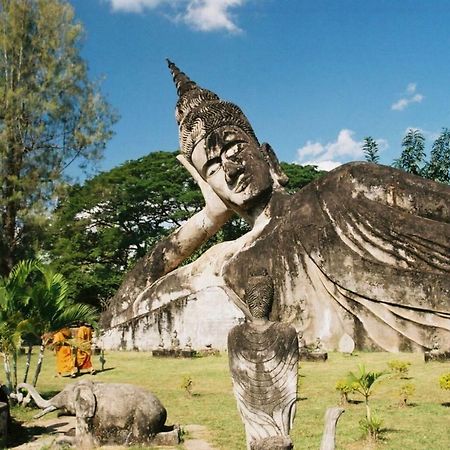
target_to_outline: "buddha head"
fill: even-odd
[[[248,281],[247,287],[245,291],[245,301],[253,318],[258,319],[268,319],[270,314],[274,297],[274,287],[272,278],[269,275],[265,274],[263,275],[255,276],[251,276]]]
[[[248,120],[239,107],[232,103],[221,100],[216,94],[199,86],[192,81],[169,60],[169,67],[172,73],[179,97],[176,108],[176,119],[179,127],[180,151],[220,198],[231,208],[238,212],[247,210],[268,198],[273,190],[286,183],[288,178],[281,171],[277,158],[268,144],[260,145]]]

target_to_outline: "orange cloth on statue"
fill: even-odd
[[[54,334],[53,339],[53,343],[55,347],[57,372],[60,374],[68,373],[72,373],[74,368],[74,360],[72,351],[72,347],[67,343],[66,344],[67,339],[71,338],[71,334],[69,329],[62,329]]]
[[[87,350],[83,350],[79,348],[77,349],[76,358],[76,365],[79,370],[93,370],[93,367],[91,357],[91,351],[90,347],[92,339],[92,329],[86,326],[80,326],[77,332],[77,342],[83,346]]]

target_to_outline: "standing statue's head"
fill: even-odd
[[[270,314],[274,298],[274,287],[272,278],[266,274],[265,275],[253,276],[249,278],[245,292],[245,301],[253,318],[260,319],[268,319]]]
[[[214,93],[197,85],[175,66],[172,62],[168,61],[169,67],[172,73],[179,97],[176,107],[176,119],[179,126],[180,147],[183,154],[222,200],[231,206],[244,210],[250,208],[265,198],[276,188],[286,183],[288,179],[282,172],[275,154],[268,144],[260,145],[248,120],[239,107],[234,104],[222,100]]]

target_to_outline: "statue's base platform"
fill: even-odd
[[[314,352],[300,351],[299,354],[299,360],[303,361],[320,362],[325,362],[328,358],[328,353],[326,352]]]
[[[435,361],[444,362],[449,361],[450,359],[450,351],[439,352],[433,351],[428,351],[424,353],[424,358],[425,362]]]
[[[191,358],[195,357],[198,353],[194,350],[182,349],[157,349],[152,351],[152,356],[157,357],[181,358]]]

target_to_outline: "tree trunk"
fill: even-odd
[[[9,392],[12,392],[12,388],[11,371],[9,357],[9,355],[5,352],[4,354],[3,352],[4,364],[4,369],[6,378],[7,386]]]
[[[334,450],[335,448],[336,428],[337,422],[339,418],[344,411],[344,409],[339,407],[331,407],[326,410],[325,417],[325,421],[324,430],[321,443],[320,450]]]
[[[25,371],[23,381],[23,383],[26,383],[27,381],[29,371],[31,363],[32,345],[29,345],[28,347],[27,354]]]
[[[44,343],[42,342],[40,346],[39,354],[37,363],[36,368],[35,374],[34,376],[32,385],[35,386],[36,386],[37,382],[42,366],[43,359],[45,347]]]
[[[13,390],[15,391],[17,387],[17,350],[15,350],[13,354],[12,363],[12,374]]]

